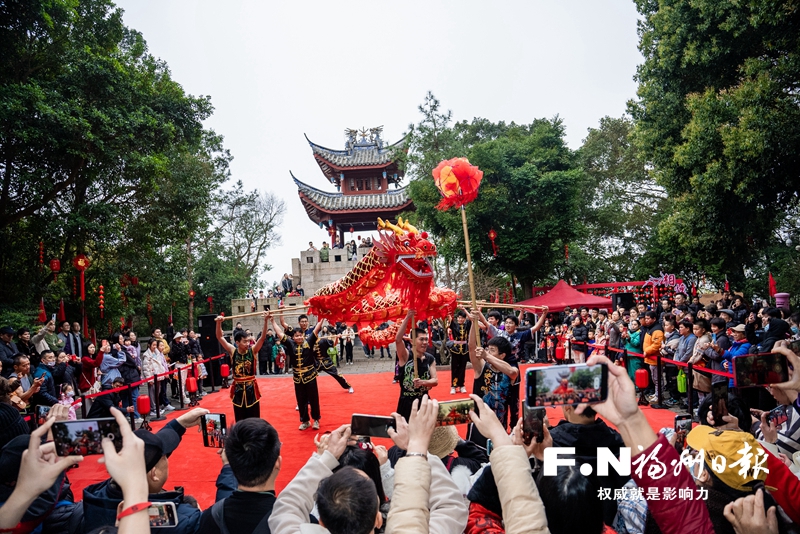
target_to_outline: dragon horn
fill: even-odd
[[[393,231],[396,235],[401,236],[405,232],[401,228],[394,224],[388,221],[384,221],[380,218],[378,218],[378,225],[379,229],[388,229]]]

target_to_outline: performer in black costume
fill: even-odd
[[[327,351],[320,350],[318,346],[311,345],[317,354],[317,359],[316,368],[318,373],[322,371],[326,372],[336,380],[342,388],[349,391],[350,394],[354,392],[352,387],[343,376],[339,374],[338,369],[334,364],[331,358],[328,356]],[[319,329],[310,327],[307,315],[300,315],[298,318],[299,331],[306,336],[313,332],[319,333]],[[298,327],[294,329],[287,324],[281,314],[280,318],[282,326],[286,332],[297,331]],[[315,343],[319,344],[315,336]],[[335,342],[330,344],[335,346]]]
[[[414,312],[410,310],[400,326],[395,338],[396,344],[396,353],[400,370],[400,396],[397,408],[397,413],[403,416],[407,422],[410,418],[414,399],[420,399],[439,383],[436,371],[436,365],[434,357],[425,352],[428,344],[428,334],[425,329],[415,328],[415,337],[412,343],[412,354],[410,355],[405,343],[404,336],[410,323],[412,323]],[[417,377],[414,376],[414,361],[415,357],[417,361]]]
[[[451,342],[447,344],[449,350],[452,375],[452,380],[450,394],[463,393],[467,393],[465,386],[465,382],[466,364],[469,359],[468,346],[468,335],[471,325],[464,310],[457,310],[455,320],[450,323],[449,329],[451,336]]]
[[[313,429],[319,430],[320,411],[319,396],[317,382],[317,360],[314,348],[317,342],[317,335],[321,329],[323,321],[318,322],[310,334],[304,337],[304,332],[299,329],[292,330],[292,339],[288,337],[281,326],[273,320],[274,330],[280,343],[286,348],[287,360],[292,361],[294,388],[301,424],[299,430],[307,430],[311,425],[309,415],[309,404],[311,412],[311,416],[314,420]]]
[[[222,327],[223,316],[216,316],[216,338],[225,351],[230,355],[233,366],[233,375],[234,385],[229,389],[234,409],[235,422],[251,417],[260,417],[260,392],[255,378],[257,359],[254,355],[258,353],[264,343],[265,337],[260,338],[252,348],[249,339],[243,330],[236,331],[233,340],[236,346],[230,344],[224,337]],[[264,324],[263,331],[266,331],[272,316],[267,312],[263,312]]]

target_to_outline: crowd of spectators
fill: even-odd
[[[276,429],[260,417],[241,420],[230,428],[222,451],[215,503],[204,510],[180,489],[167,490],[170,455],[177,451],[186,430],[197,425],[208,411],[198,407],[169,422],[159,432],[132,429],[116,401],[105,409],[121,426],[122,446],[118,451],[107,437],[102,445],[109,478],[90,485],[77,497],[69,491],[69,467],[82,462],[82,457],[58,457],[47,437],[54,420],[69,419],[69,388],[93,387],[97,371],[105,388],[128,380],[121,370],[130,358],[148,373],[190,361],[192,344],[178,332],[169,346],[156,336],[141,356],[124,347],[135,344],[117,335],[92,352],[88,343],[79,362],[47,348],[27,357],[16,350],[9,373],[4,359],[0,384],[0,531],[69,533],[108,532],[143,532],[149,527],[145,503],[171,502],[178,513],[177,533],[250,532],[360,534],[379,532],[406,533],[684,533],[763,533],[796,532],[800,523],[800,374],[796,373],[800,360],[789,343],[798,336],[795,317],[768,307],[737,316],[735,306],[683,310],[666,302],[658,309],[615,310],[610,316],[600,310],[580,310],[543,321],[544,332],[575,344],[586,331],[608,335],[611,322],[620,330],[615,340],[594,340],[583,347],[587,364],[608,366],[608,399],[595,405],[563,405],[557,425],[546,421],[541,441],[524,433],[522,417],[506,420],[510,405],[499,402],[498,394],[507,395],[520,372],[515,347],[494,323],[474,310],[469,321],[485,330],[481,343],[469,336],[469,355],[475,378],[467,441],[451,426],[437,427],[438,402],[425,393],[414,399],[407,418],[395,413],[390,448],[372,444],[368,437],[352,435],[349,424],[317,436],[313,450],[286,450]],[[645,366],[656,348],[671,359],[683,362],[703,353],[725,371],[735,354],[770,351],[784,356],[791,365],[788,382],[757,388],[730,388],[726,415],[715,421],[709,395],[700,398],[694,428],[683,436],[670,427],[655,431],[637,402],[637,389],[626,367],[615,364],[615,349],[631,343],[631,316],[641,323],[637,349]],[[48,420],[31,433],[15,404],[41,398],[46,394],[54,399]],[[285,455],[308,455],[308,461],[278,494],[276,484]],[[601,470],[601,447],[624,464],[629,450],[632,470]],[[412,346],[400,336],[397,351],[407,356]],[[784,420],[771,419],[775,406],[783,407]],[[83,367],[84,357],[100,363],[95,367]],[[3,345],[14,343],[3,328]],[[84,383],[80,375],[92,368]],[[29,367],[35,356],[35,373]]]

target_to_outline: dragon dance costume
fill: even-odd
[[[260,401],[261,395],[255,378],[256,362],[252,349],[248,347],[247,353],[241,354],[238,348],[234,348],[232,356],[233,368],[233,386],[230,391],[234,411],[235,421],[239,421],[251,417],[260,417]]]

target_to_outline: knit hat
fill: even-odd
[[[0,455],[0,484],[8,484],[17,480],[21,463],[22,454],[29,447],[30,435],[18,435],[3,445]]]
[[[156,434],[144,429],[135,430],[135,435],[144,441],[145,445],[144,456],[145,454],[145,466],[146,472],[149,472],[156,466],[163,456],[170,456],[180,443],[181,439],[179,435],[172,429],[168,427],[164,427]]]
[[[460,439],[456,427],[451,425],[435,428],[428,447],[429,453],[434,455],[442,459],[453,452]]]
[[[700,425],[694,428],[686,437],[687,444],[693,449],[705,452],[705,469],[711,469],[715,458],[721,456],[725,458],[725,469],[719,474],[715,469],[714,474],[725,484],[731,488],[740,491],[751,491],[753,483],[766,480],[766,459],[762,456],[767,454],[751,434],[737,430],[724,430],[704,425]],[[764,468],[755,473],[753,468],[758,460]],[[747,463],[743,459],[746,450],[751,455]],[[750,466],[744,473],[740,474],[743,464]],[[741,460],[739,464],[731,467],[731,465]]]
[[[4,447],[8,443],[14,438],[21,435],[26,435],[30,434],[30,429],[15,407],[9,404],[4,403],[0,403],[0,447]]]

